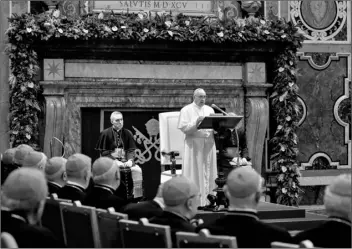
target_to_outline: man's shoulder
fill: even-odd
[[[132,136],[133,136],[133,134],[129,129],[125,128],[123,128],[123,132],[128,134]]]
[[[111,132],[112,127],[109,127],[105,129],[100,133],[102,134],[106,134],[110,132]]]

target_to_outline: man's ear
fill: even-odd
[[[228,186],[225,184],[223,187],[223,191],[227,199],[230,199],[230,194],[229,193]]]
[[[192,209],[192,205],[194,200],[191,200],[194,198],[189,198],[186,203],[187,204],[185,204],[187,209],[190,210]]]
[[[66,183],[67,179],[67,174],[65,170],[62,174],[62,178],[64,182],[65,181]]]

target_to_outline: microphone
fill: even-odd
[[[228,116],[229,114],[224,111],[220,108],[214,104],[211,104],[211,107],[219,111],[225,115]]]

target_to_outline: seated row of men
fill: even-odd
[[[325,195],[325,202],[326,210],[330,216],[329,220],[321,226],[310,230],[304,231],[293,237],[284,229],[264,222],[258,218],[257,209],[262,192],[263,179],[252,167],[242,167],[232,170],[228,176],[224,191],[229,201],[229,211],[223,216],[214,221],[203,224],[194,220],[199,204],[199,188],[188,179],[182,176],[174,177],[159,187],[158,193],[154,200],[137,203],[124,204],[114,193],[120,182],[119,168],[112,159],[104,157],[97,159],[92,166],[90,158],[81,154],[74,154],[66,160],[61,158],[52,158],[48,160],[39,157],[31,157],[30,164],[22,162],[23,167],[12,172],[5,181],[2,187],[1,201],[2,215],[2,231],[8,232],[14,236],[20,247],[63,247],[63,243],[57,240],[50,231],[37,225],[41,218],[49,186],[57,184],[66,184],[58,191],[59,197],[74,200],[80,200],[83,204],[103,208],[114,207],[116,211],[127,213],[130,219],[148,218],[151,223],[170,225],[173,242],[175,247],[175,233],[179,231],[196,232],[203,228],[209,229],[211,234],[236,236],[238,247],[270,248],[272,241],[278,241],[290,243],[298,243],[303,240],[311,240],[316,247],[351,247],[351,175],[342,175],[336,178],[326,190]],[[95,184],[93,190],[88,193],[84,190],[88,187],[91,171]],[[62,179],[61,183],[56,179]]]

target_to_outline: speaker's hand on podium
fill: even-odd
[[[240,167],[241,166],[252,166],[251,162],[249,160],[248,162],[246,158],[239,158]],[[234,157],[230,163],[232,165],[237,165],[238,159],[237,157]]]
[[[202,122],[205,117],[206,116],[200,116],[197,118],[196,125],[197,126]]]

